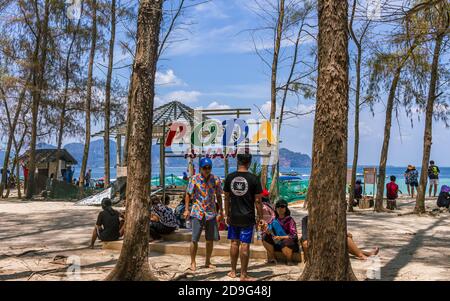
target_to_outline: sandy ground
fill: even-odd
[[[16,199],[0,200],[0,280],[102,280],[113,267],[118,257],[118,252],[102,250],[99,245],[93,250],[87,248],[94,222],[100,208],[76,206],[69,202],[49,202],[41,201],[27,202]],[[450,214],[446,212],[434,212],[419,216],[410,214],[399,216],[398,212],[404,214],[412,211],[414,200],[400,199],[400,209],[395,214],[389,213],[377,214],[370,210],[359,210],[348,215],[348,227],[359,247],[369,249],[377,246],[381,247],[380,255],[366,262],[351,258],[352,266],[359,280],[367,280],[368,271],[379,268],[381,280],[450,280]],[[216,269],[200,269],[193,275],[185,273],[189,260],[188,256],[172,255],[161,255],[150,253],[149,261],[161,280],[179,279],[192,281],[211,280],[231,280],[225,275],[229,270],[229,259],[217,257],[212,260],[217,265]],[[262,280],[297,280],[304,268],[303,264],[293,267],[282,265],[268,266],[262,261],[251,260],[249,271],[251,275]],[[298,223],[306,213],[305,209],[295,205],[291,210]],[[75,277],[71,263],[81,264],[80,278]],[[435,208],[435,200],[427,200],[428,212]],[[64,256],[62,260],[53,260],[60,255]],[[202,264],[203,258],[198,258],[198,264]]]

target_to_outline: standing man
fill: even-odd
[[[90,187],[91,177],[91,173],[92,173],[91,169],[89,169],[85,176],[85,187]]]
[[[435,163],[432,159],[430,162],[430,165],[428,169],[429,183],[430,184],[429,189],[429,197],[431,197],[432,189],[434,186],[434,197],[436,197],[439,181],[439,177],[440,171],[439,167],[435,165]]]
[[[203,229],[205,230],[206,246],[206,257],[205,264],[207,268],[214,268],[211,262],[211,258],[214,242],[219,240],[218,226],[217,224],[218,210],[221,218],[223,218],[222,199],[222,190],[220,178],[212,174],[212,160],[209,158],[202,158],[200,162],[200,173],[192,176],[188,185],[185,200],[185,208],[184,216],[186,220],[191,216],[192,238],[192,242],[190,247],[191,263],[190,270],[196,271],[196,256],[198,247],[198,243]],[[191,213],[189,210],[191,199],[193,201]]]
[[[238,259],[240,255],[241,267],[240,281],[250,281],[255,280],[248,276],[247,272],[250,254],[250,245],[252,241],[255,224],[260,221],[263,213],[261,192],[262,194],[262,188],[260,180],[257,176],[248,171],[252,158],[251,154],[237,154],[238,170],[230,174],[226,178],[224,187],[225,195],[225,203],[226,221],[229,226],[228,231],[228,237],[231,241],[230,253],[231,261],[231,270],[228,274],[229,277],[236,278],[236,268]],[[255,221],[255,206],[258,215]]]

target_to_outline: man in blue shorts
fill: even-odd
[[[237,154],[238,167],[237,171],[230,174],[226,177],[224,186],[226,221],[229,226],[228,231],[228,237],[231,241],[230,253],[231,261],[231,271],[227,275],[232,278],[236,278],[236,268],[238,259],[240,256],[241,264],[241,268],[240,281],[250,281],[255,279],[248,276],[247,272],[250,254],[250,245],[252,241],[254,228],[257,221],[259,222],[263,212],[261,195],[262,189],[260,179],[255,175],[248,171],[252,158],[251,154]],[[258,215],[255,220],[255,207]]]

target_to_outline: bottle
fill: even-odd
[[[192,225],[191,227],[191,221],[190,216],[187,220],[186,218],[186,229],[191,229]]]

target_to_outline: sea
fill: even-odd
[[[389,180],[389,177],[393,175],[397,177],[397,183],[401,192],[405,194],[407,193],[407,188],[405,183],[404,174],[407,167],[400,167],[388,166],[386,169],[386,184]],[[283,173],[290,172],[296,172],[303,179],[308,180],[311,172],[311,167],[287,168],[280,167],[280,171]],[[442,185],[446,185],[450,186],[450,167],[439,167],[441,172],[439,182],[439,190]],[[175,176],[182,177],[184,172],[186,171],[186,167],[174,166],[166,166],[166,176]],[[92,179],[101,179],[104,175],[104,167],[92,168]],[[220,177],[224,177],[224,167],[217,168],[213,168],[213,173]],[[159,177],[159,166],[152,166],[152,177]],[[357,169],[358,178],[362,178],[363,168],[370,167],[377,167],[375,166],[359,166]],[[368,184],[365,188],[366,194],[373,194],[374,190],[374,186]],[[111,175],[111,180],[116,178],[116,167],[110,167]],[[80,167],[76,167],[74,176],[78,179]],[[418,167],[417,169],[420,176],[421,169]],[[231,167],[230,167],[230,172],[236,169]]]

